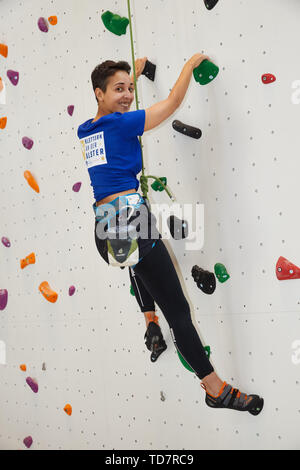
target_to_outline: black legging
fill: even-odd
[[[154,301],[159,306],[171,330],[172,338],[176,347],[182,356],[195,372],[200,379],[214,371],[214,370],[208,359],[198,334],[192,322],[189,305],[185,297],[176,271],[167,249],[162,240],[160,238],[151,250],[133,269],[129,268],[130,277],[137,301],[139,304],[142,312],[151,311],[155,310]]]

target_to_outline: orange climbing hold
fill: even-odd
[[[7,117],[2,117],[4,118],[0,118],[0,128],[3,129],[6,127],[7,121]]]
[[[25,364],[21,364],[20,367],[20,368],[22,371],[26,371],[27,369]]]
[[[36,254],[32,253],[25,258],[20,260],[20,265],[21,269],[24,269],[27,265],[31,264],[35,264],[35,255]]]
[[[36,180],[33,175],[32,175],[30,171],[25,171],[24,174],[24,176],[28,183],[32,188],[33,189],[38,193],[40,192],[38,184]]]
[[[72,406],[70,404],[66,404],[64,408],[64,410],[66,413],[67,414],[70,416],[72,415]]]
[[[47,300],[52,303],[55,303],[58,297],[58,294],[50,288],[50,287],[47,281],[45,281],[40,284],[39,289],[40,291],[46,299]]]
[[[2,91],[4,87],[3,82],[1,76],[0,78],[0,93]]]
[[[56,25],[57,23],[57,16],[50,16],[48,19],[49,23],[52,25]]]
[[[0,44],[0,54],[6,58],[8,54],[8,46],[4,44]]]

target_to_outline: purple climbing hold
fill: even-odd
[[[35,394],[36,393],[38,392],[38,385],[36,381],[30,377],[27,377],[26,380],[27,383]]]
[[[2,238],[1,240],[4,246],[9,247],[11,246],[10,240],[6,237],[2,237]]]
[[[19,78],[19,72],[11,70],[8,70],[7,73],[7,75],[12,84],[15,86],[18,84]]]
[[[72,188],[74,192],[78,192],[80,190],[81,186],[81,182],[78,182],[74,184]]]
[[[47,20],[45,18],[41,17],[40,17],[38,21],[38,25],[39,29],[43,32],[48,32],[48,27]]]
[[[69,115],[72,116],[73,114],[74,109],[74,105],[69,105],[67,109]]]
[[[31,436],[27,436],[23,441],[24,445],[28,448],[30,448],[33,442],[33,440]]]
[[[0,310],[4,310],[6,307],[8,299],[8,291],[5,289],[0,289]]]
[[[73,285],[69,287],[69,296],[72,296],[75,292],[75,285],[74,287]]]
[[[32,148],[34,142],[33,141],[33,140],[27,137],[23,137],[22,140],[22,142],[23,146],[29,150]]]

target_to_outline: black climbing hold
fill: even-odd
[[[218,0],[204,0],[204,3],[205,5],[208,10],[212,10],[218,2]]]
[[[192,268],[192,275],[197,285],[197,287],[207,294],[211,294],[215,291],[216,285],[216,281],[214,273],[212,273],[208,271],[203,270],[203,269],[196,265]]]
[[[167,222],[170,232],[172,236],[175,240],[179,240],[187,237],[188,235],[188,225],[186,221],[180,219],[173,215],[171,215],[167,220]]]
[[[172,123],[172,125],[173,129],[183,134],[193,138],[198,139],[201,137],[202,133],[203,132],[199,129],[195,127],[185,124],[178,120],[174,120]]]
[[[143,74],[149,79],[153,81],[154,81],[156,69],[156,65],[147,60],[145,64],[144,69],[142,73]]]

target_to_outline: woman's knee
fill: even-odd
[[[180,328],[189,328],[192,323],[191,313],[189,304],[185,297],[184,297],[175,302],[173,302],[164,308],[162,305],[161,309],[166,319],[171,327]]]

